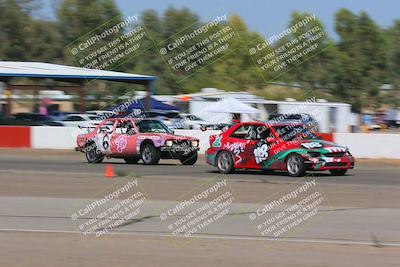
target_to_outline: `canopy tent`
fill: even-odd
[[[247,104],[243,103],[238,100],[234,98],[229,97],[222,100],[205,108],[203,111],[205,112],[216,113],[230,113],[251,114],[257,114],[261,112],[257,109],[252,107]]]
[[[75,81],[98,80],[104,80],[122,82],[130,83],[145,84],[150,81],[154,81],[157,77],[152,76],[135,74],[104,70],[90,69],[72,66],[63,65],[38,62],[26,62],[4,61],[0,61],[0,80],[6,81],[11,78],[19,77],[32,78],[44,78],[61,80],[66,81]]]
[[[7,102],[4,113],[8,116],[11,112],[11,104],[13,91],[16,90],[32,91],[35,95],[34,99],[36,99],[39,91],[44,90],[58,90],[78,93],[80,104],[80,111],[85,112],[85,95],[84,84],[89,81],[94,80],[100,80],[138,84],[146,86],[147,93],[146,100],[143,105],[148,111],[149,103],[149,98],[154,89],[154,83],[157,77],[151,76],[103,70],[90,69],[71,66],[62,65],[39,62],[27,62],[5,61],[0,61],[0,81],[5,82],[5,93]],[[72,85],[64,86],[52,86],[36,84],[17,84],[13,81],[18,78],[26,78],[34,80],[43,79],[49,79],[56,81],[68,82]]]
[[[154,110],[173,111],[179,111],[180,109],[178,107],[164,103],[158,100],[151,97],[150,98],[150,110]],[[126,109],[127,112],[131,111],[135,109],[141,109],[143,110],[145,106],[145,102],[146,100],[147,99],[143,98],[129,105]],[[115,107],[110,107],[106,110],[112,110],[117,107],[118,107],[118,105]]]

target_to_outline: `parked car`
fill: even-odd
[[[201,129],[203,130],[219,130],[224,131],[230,128],[233,124],[229,123],[217,123],[219,124],[214,124],[206,125],[206,126]]]
[[[172,111],[161,111],[154,110],[150,111],[143,111],[140,115],[141,117],[154,119],[162,121],[165,125],[171,129],[178,129],[179,125],[178,122],[183,119],[182,118],[178,112]]]
[[[62,120],[67,116],[71,114],[74,114],[78,112],[67,112],[55,110],[54,111],[50,111],[48,114],[48,116],[52,118],[54,121],[58,121]]]
[[[61,123],[65,126],[72,127],[80,127],[93,126],[98,125],[101,121],[101,117],[97,115],[87,114],[71,114],[66,116],[63,120],[59,121]]]
[[[213,126],[214,124],[208,122],[193,114],[184,113],[180,113],[179,115],[180,119],[176,121],[175,122],[175,128],[184,129],[196,129],[209,128]]]
[[[86,114],[96,115],[101,116],[103,116],[107,118],[110,118],[114,116],[114,113],[112,111],[104,110],[88,110],[90,111],[86,111]]]
[[[18,113],[9,118],[3,118],[0,122],[0,124],[5,125],[19,125],[38,126],[62,126],[62,124],[58,122],[54,121],[52,117],[36,113],[32,113],[27,112],[23,113]]]
[[[230,173],[237,169],[256,169],[268,172],[276,170],[286,171],[291,176],[304,176],[307,171],[323,171],[328,170],[334,175],[345,175],[348,170],[354,167],[354,159],[347,148],[333,143],[322,140],[313,133],[304,124],[297,124],[277,123],[273,124],[257,122],[238,123],[219,135],[212,135],[209,140],[210,146],[206,152],[206,160],[208,164],[216,166],[221,173]]]
[[[389,109],[386,114],[384,118],[384,120],[388,126],[388,127],[399,128],[400,126],[400,110],[396,109]]]
[[[199,140],[195,138],[176,135],[163,123],[159,120],[149,119],[115,118],[105,120],[95,127],[90,127],[87,129],[94,129],[87,134],[79,134],[76,141],[77,145],[76,150],[84,152],[89,163],[94,163],[101,162],[105,156],[113,158],[122,158],[128,163],[136,163],[141,159],[145,165],[153,165],[158,163],[160,159],[178,159],[184,165],[193,165],[197,160],[197,155],[199,148]]]
[[[312,131],[317,132],[319,131],[319,127],[318,123],[311,115],[306,113],[290,114],[285,114],[273,113],[272,115],[271,113],[267,122],[272,122],[272,123],[276,122],[285,123],[295,123],[302,124],[306,126]]]

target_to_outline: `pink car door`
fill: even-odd
[[[132,156],[136,154],[137,134],[137,130],[134,125],[131,121],[118,121],[115,126],[114,131],[111,137],[111,148],[112,156],[117,157],[123,157]]]

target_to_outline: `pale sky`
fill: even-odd
[[[400,19],[400,1],[394,0],[365,0],[361,1],[351,0],[277,0],[255,0],[251,1],[235,0],[173,0],[114,0],[125,16],[136,14],[140,14],[143,10],[150,9],[154,9],[161,15],[169,6],[178,7],[187,7],[195,13],[200,16],[201,20],[206,21],[210,20],[219,15],[236,13],[240,15],[248,26],[250,30],[255,31],[266,37],[281,31],[287,27],[291,12],[296,11],[314,13],[324,24],[329,35],[335,38],[334,27],[334,15],[339,9],[343,7],[348,9],[355,13],[362,11],[366,11],[376,23],[383,27],[390,27],[395,19]],[[41,12],[41,15],[48,18],[53,18],[51,3],[55,0],[41,0],[45,7]]]

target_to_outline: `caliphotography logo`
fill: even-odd
[[[82,67],[91,69],[106,70],[113,70],[122,64],[126,63],[137,55],[150,47],[151,43],[143,27],[140,24],[138,14],[130,15],[125,19],[121,20],[119,16],[99,25],[91,31],[80,37],[68,45],[67,49],[70,53],[75,61]]]
[[[236,50],[240,40],[233,26],[229,24],[228,16],[225,14],[214,17],[214,19],[202,25],[195,23],[187,26],[181,31],[164,40],[158,42],[157,46],[163,59],[168,66],[171,73],[177,83],[181,83],[195,73],[209,66],[210,68],[216,60],[221,60],[226,56],[232,53]]]
[[[235,199],[234,193],[227,180],[222,176],[219,176],[206,182],[180,197],[164,210],[160,214],[160,221],[170,234],[173,244],[179,247],[187,245],[194,237],[203,235],[211,232],[215,229],[223,228],[231,209],[234,205]],[[181,237],[186,239],[176,239]]]
[[[139,179],[132,175],[121,178],[110,185],[104,190],[92,196],[92,200],[88,200],[73,207],[70,217],[73,224],[82,234],[84,238],[92,236],[99,238],[111,233],[121,231],[126,227],[133,223],[140,220],[143,216],[143,205],[148,199],[142,187],[139,183]],[[90,243],[85,239],[83,239],[84,243],[90,247]]]
[[[320,214],[326,212],[320,209],[325,205],[327,201],[326,197],[318,186],[314,176],[312,180],[299,180],[297,186],[290,186],[282,192],[279,193],[274,196],[276,198],[268,198],[268,201],[263,206],[256,209],[255,212],[249,214],[249,219],[252,225],[256,227],[259,232],[260,236],[267,238],[286,238],[293,237],[301,233],[307,226],[312,227],[311,223],[322,216]]]

